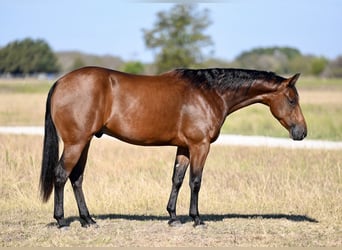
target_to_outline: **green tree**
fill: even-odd
[[[326,58],[322,57],[315,57],[312,59],[311,66],[311,73],[316,76],[317,76],[321,75],[328,64],[328,60]]]
[[[298,49],[289,47],[279,47],[275,46],[277,47],[256,48],[246,52],[241,53],[237,58],[237,60],[240,60],[250,56],[251,55],[271,55],[282,54],[286,56],[290,60],[296,57],[301,55],[300,51]]]
[[[268,47],[264,48],[256,48],[246,52],[241,53],[236,59],[236,64],[241,67],[248,68],[253,68],[257,69],[275,71],[279,73],[291,73],[292,61],[298,61],[298,58],[302,59],[302,56],[299,50],[289,47]]]
[[[40,72],[53,73],[58,72],[59,68],[57,62],[57,58],[49,46],[45,41],[40,39],[34,40],[27,38],[20,41],[17,40],[8,44],[8,45],[1,49],[0,50],[0,73],[25,74],[31,74]]]
[[[157,20],[153,28],[149,30],[143,29],[145,43],[146,47],[155,51],[156,55],[155,62],[159,73],[178,67],[192,67],[202,62],[204,58],[202,48],[213,44],[210,36],[204,34],[205,29],[211,24],[209,17],[209,12],[207,9],[201,10],[197,10],[197,5],[191,4],[177,4],[168,12],[164,12],[164,11],[157,13]]]
[[[141,62],[135,61],[131,61],[126,63],[125,64],[123,68],[123,71],[129,73],[136,74],[140,74],[144,72],[144,66]]]

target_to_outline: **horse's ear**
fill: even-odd
[[[295,84],[297,81],[300,75],[300,73],[295,74],[293,77],[292,77],[287,80],[289,80],[287,84],[288,87],[292,87],[296,85]]]

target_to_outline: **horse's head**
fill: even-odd
[[[299,104],[299,98],[298,93],[296,89],[295,84],[298,79],[300,74],[297,74],[292,77],[288,79],[284,80],[275,92],[271,94],[271,98],[269,99],[269,103],[270,109],[275,118],[289,131],[290,137],[294,140],[301,140],[305,138],[307,134],[307,128],[306,123]]]

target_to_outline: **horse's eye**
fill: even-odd
[[[295,106],[297,102],[297,100],[293,98],[288,98],[288,101],[290,105]]]

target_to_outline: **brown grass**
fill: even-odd
[[[322,105],[326,104],[335,105],[342,105],[342,95],[341,91],[337,90],[317,90],[313,89],[315,90],[299,90],[300,92],[300,102],[304,104],[311,104]]]
[[[0,126],[21,125],[29,126],[32,125],[43,125],[44,121],[45,108],[46,94],[40,94],[42,93],[34,94],[10,93],[0,93]]]
[[[38,190],[42,145],[42,138],[38,136],[0,136],[0,247],[9,246],[143,246],[335,246],[342,246],[342,151],[306,150],[213,146],[204,169],[203,183],[200,195],[200,212],[209,227],[195,230],[188,215],[189,203],[189,188],[186,180],[181,191],[177,208],[184,225],[179,228],[170,228],[167,224],[168,217],[165,209],[171,186],[172,165],[176,148],[168,147],[143,148],[104,139],[93,141],[85,174],[84,189],[90,211],[100,228],[82,229],[78,220],[78,211],[69,183],[65,188],[65,215],[71,223],[70,229],[66,231],[58,230],[52,217],[53,201],[43,204],[39,201]],[[310,138],[341,140],[341,87],[340,80],[332,88],[316,87],[307,84],[303,90],[299,90],[304,113],[307,118]],[[47,83],[38,83],[32,88],[25,83],[5,83],[0,86],[0,125],[43,125],[46,95],[48,87]],[[253,106],[235,114],[228,119],[229,133],[242,133],[250,131],[264,135],[278,129],[287,137],[286,131],[271,117],[268,110]],[[269,116],[274,125],[267,121],[264,128],[259,125]],[[243,128],[244,123],[256,126]]]
[[[70,229],[66,231],[57,230],[52,216],[53,204],[51,200],[46,204],[41,203],[38,196],[38,182],[40,169],[42,138],[38,136],[10,136],[0,135],[0,246],[245,246],[342,246],[342,156],[340,151],[306,150],[213,146],[209,155],[204,172],[202,189],[200,195],[200,211],[209,226],[205,229],[193,229],[191,221],[187,215],[189,204],[189,188],[186,180],[180,194],[178,205],[178,211],[184,224],[179,228],[170,228],[167,224],[167,213],[165,208],[171,186],[172,165],[176,148],[168,147],[154,147],[150,148],[138,147],[106,139],[94,139],[89,154],[89,159],[85,174],[84,187],[90,211],[99,224],[99,228],[82,229],[77,218],[78,214],[76,204],[69,183],[65,191],[65,214],[71,223]]]

